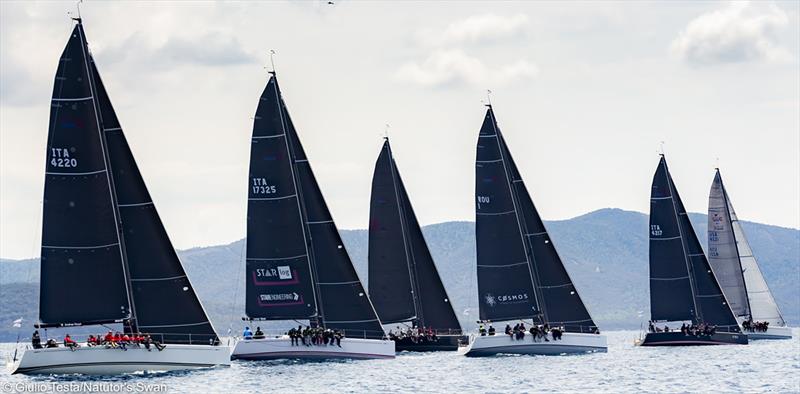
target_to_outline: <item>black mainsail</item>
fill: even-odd
[[[347,253],[315,178],[282,98],[276,77],[273,72],[257,109],[252,143],[248,211],[247,264],[247,317],[271,320],[308,319],[313,323],[327,328],[344,330],[347,335],[381,339],[384,335],[379,319]]]
[[[535,207],[495,119],[493,108],[489,105],[479,134],[476,159],[476,230],[477,268],[481,319],[498,321],[520,319],[532,319],[536,322],[556,326],[564,326],[565,330],[572,332],[596,332],[597,328],[569,276]]]
[[[217,337],[181,265],[156,211],[88,49],[82,24],[79,18],[61,60],[55,82],[48,147],[48,160],[45,186],[40,299],[40,326],[55,326],[125,322],[125,330],[149,332],[164,343],[207,343],[216,341]]]
[[[93,91],[88,50],[81,23],[76,23],[61,57],[55,79],[51,106],[43,205],[43,218],[39,315],[41,326],[109,323],[132,317],[131,304],[126,287],[127,281],[114,197],[97,108],[97,101]]]
[[[681,321],[690,320],[696,324],[703,323],[715,325],[719,331],[739,332],[739,326],[708,262],[691,224],[688,216],[669,172],[666,161],[662,154],[657,170],[654,175],[651,193],[649,254],[651,319],[655,321]]]
[[[708,221],[708,236],[709,262],[713,268],[721,287],[735,314],[740,317],[751,318],[756,321],[767,321],[774,325],[785,326],[785,322],[764,278],[722,181],[719,169],[717,168],[709,196]]]
[[[461,330],[460,326],[425,240],[396,165],[388,138],[386,138],[374,168],[370,206],[368,263],[370,296],[383,324],[412,321],[415,326],[432,328],[438,330]]]

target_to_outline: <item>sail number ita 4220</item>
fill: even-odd
[[[276,185],[268,185],[266,178],[257,178],[253,177],[252,180],[252,184],[253,194],[276,194]]]
[[[51,156],[50,165],[54,167],[67,168],[72,168],[77,166],[77,159],[70,156],[69,149],[65,148],[51,148]]]

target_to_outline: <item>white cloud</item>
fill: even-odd
[[[775,62],[784,61],[791,58],[790,53],[776,42],[775,32],[789,25],[788,15],[774,4],[754,4],[747,2],[733,2],[722,8],[702,15],[692,20],[673,42],[671,48],[674,53],[689,63],[698,64],[733,63],[737,62],[758,61]]]
[[[510,16],[500,16],[492,14],[476,15],[450,24],[434,42],[443,45],[465,43],[480,43],[495,42],[504,39],[509,39],[518,38],[524,36],[529,22],[527,15],[521,14],[517,14]]]
[[[403,65],[397,72],[397,78],[424,86],[435,87],[464,84],[469,84],[484,88],[503,85],[516,80],[535,77],[538,72],[536,66],[524,60],[519,60],[511,64],[495,67],[488,66],[477,58],[470,56],[458,49],[449,49],[445,50],[436,50],[421,63],[410,62]]]
[[[539,73],[536,65],[524,59],[519,59],[509,62],[496,54],[487,57],[502,63],[498,65],[489,65],[484,63],[481,58],[466,52],[464,48],[469,48],[471,52],[486,52],[487,47],[474,44],[481,44],[507,42],[526,36],[530,19],[524,13],[507,16],[500,16],[493,14],[484,14],[471,16],[451,23],[444,29],[429,28],[420,30],[417,35],[420,46],[428,52],[424,60],[407,62],[400,66],[396,74],[397,79],[428,87],[446,87],[466,84],[481,87],[501,86],[513,81],[535,77]]]
[[[244,50],[241,44],[235,37],[231,37],[219,32],[211,32],[192,38],[174,37],[159,45],[150,41],[141,33],[137,32],[124,39],[119,45],[107,48],[101,48],[100,53],[107,62],[112,63],[131,60],[133,58],[154,68],[169,68],[179,64],[186,64],[204,66],[225,66],[245,64],[251,64],[258,61],[256,57]]]

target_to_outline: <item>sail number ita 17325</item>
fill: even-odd
[[[252,184],[253,194],[272,194],[276,193],[276,185],[268,185],[266,178],[252,178]]]

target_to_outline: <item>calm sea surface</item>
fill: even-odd
[[[609,343],[608,353],[573,356],[502,356],[487,358],[468,358],[451,353],[403,353],[393,360],[378,360],[323,362],[298,362],[286,361],[254,362],[234,361],[231,367],[199,371],[113,377],[50,376],[42,377],[10,376],[7,370],[0,373],[0,391],[16,382],[41,383],[40,388],[54,382],[63,386],[74,382],[123,383],[129,388],[165,388],[170,392],[200,393],[205,392],[279,392],[284,393],[333,392],[373,393],[378,392],[634,392],[800,392],[800,330],[795,329],[793,340],[767,341],[754,341],[748,346],[649,348],[633,347],[633,341],[640,333],[632,331],[607,332]],[[5,359],[13,345],[1,344],[0,355]]]

